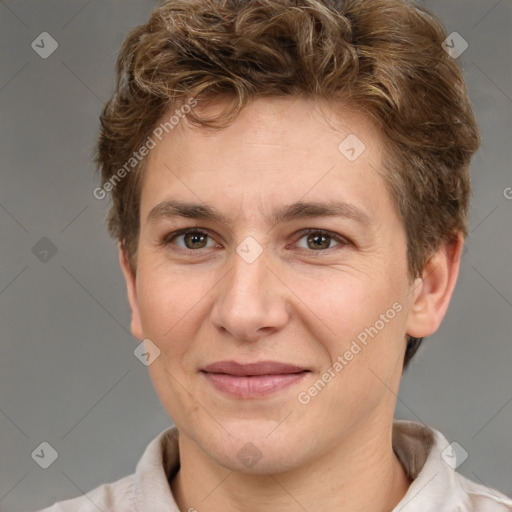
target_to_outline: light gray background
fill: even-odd
[[[91,196],[97,181],[91,160],[100,109],[112,90],[116,53],[129,28],[146,20],[156,1],[70,0],[12,0],[0,2],[0,86],[1,132],[0,234],[1,240],[0,306],[2,326],[0,353],[0,510],[10,512],[34,509],[85,493],[100,484],[131,474],[147,443],[171,423],[153,388],[146,369],[132,354],[138,342],[129,334],[129,311],[114,242],[108,238],[104,224],[107,203]],[[471,166],[474,192],[471,220],[472,229],[458,284],[447,318],[437,334],[427,340],[403,378],[395,417],[421,421],[438,429],[451,441],[458,441],[470,455],[458,470],[468,477],[512,496],[512,328],[511,223],[512,203],[503,193],[512,183],[510,168],[512,123],[511,0],[434,0],[424,3],[444,18],[448,33],[458,31],[470,45],[461,58],[484,141]],[[58,459],[49,469],[40,469],[30,454],[44,440],[58,451]],[[41,59],[30,44],[44,30],[57,40],[59,47],[48,59]],[[43,237],[50,238],[58,252],[45,263],[36,258],[31,249]]]

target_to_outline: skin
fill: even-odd
[[[194,127],[185,120],[150,152],[141,191],[140,232],[135,276],[130,270],[126,255],[120,248],[120,262],[125,275],[132,314],[131,330],[138,340],[151,339],[161,353],[148,368],[159,398],[178,428],[181,468],[170,484],[180,510],[237,511],[287,511],[312,510],[390,511],[403,497],[411,483],[391,448],[392,420],[402,372],[406,333],[416,337],[428,336],[437,329],[445,313],[457,277],[463,239],[441,246],[429,261],[422,276],[412,280],[407,273],[406,235],[403,224],[382,177],[385,142],[368,117],[347,104],[335,110],[325,103],[290,97],[259,99],[247,106],[229,127],[216,131]],[[244,363],[271,360],[297,365],[309,370],[298,383],[260,399],[236,399],[215,389],[200,371],[206,365],[224,359]],[[344,216],[300,218],[275,223],[267,218],[272,210],[300,201],[326,202],[331,200],[348,202],[367,214],[368,224]],[[307,405],[299,402],[297,394],[308,390],[366,328],[372,326],[397,302],[402,308]],[[159,203],[172,199],[209,205],[225,215],[225,222],[203,219],[157,217],[148,221],[148,213]],[[352,163],[337,148],[349,134],[356,134],[367,149]],[[257,241],[263,253],[249,264],[235,250],[249,235]],[[193,226],[208,234],[201,249],[184,236],[169,240],[173,231]],[[312,227],[339,235],[318,250],[303,231]],[[250,468],[236,454],[251,442],[262,456]],[[210,116],[225,105],[221,99],[201,108]]]

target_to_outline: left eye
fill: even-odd
[[[332,235],[328,232],[315,230],[312,230],[302,236],[297,243],[299,247],[316,251],[327,249],[332,247],[331,243],[334,242],[338,245],[347,245],[341,237]],[[305,239],[305,245],[300,246],[300,241]]]

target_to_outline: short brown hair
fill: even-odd
[[[109,233],[122,243],[135,273],[139,228],[140,187],[145,159],[113,184],[112,179],[142,145],[165,113],[183,104],[186,99],[230,95],[234,100],[230,107],[214,119],[201,118],[192,110],[186,118],[195,124],[220,128],[229,124],[250,101],[261,96],[303,96],[328,100],[335,106],[347,101],[363,109],[374,122],[386,140],[387,151],[384,176],[406,229],[409,273],[411,278],[421,275],[427,261],[440,245],[459,232],[467,234],[470,187],[469,162],[481,142],[461,72],[455,61],[441,46],[446,36],[441,22],[424,8],[406,0],[169,0],[155,9],[147,23],[132,30],[122,45],[117,63],[116,91],[103,109],[96,158],[102,177],[102,187],[110,181],[112,202],[108,218]],[[422,341],[409,337],[404,368]]]

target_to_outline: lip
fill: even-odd
[[[308,370],[302,367],[274,361],[264,361],[253,363],[242,364],[235,361],[218,361],[207,366],[201,370],[208,373],[225,374],[236,376],[245,376],[278,375],[296,373]]]
[[[219,391],[234,398],[247,399],[262,398],[288,387],[299,381],[310,371],[305,368],[275,361],[263,361],[255,363],[243,364],[233,361],[220,361],[204,367],[201,371],[208,381]]]

